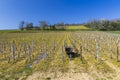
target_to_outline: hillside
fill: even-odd
[[[83,31],[81,30],[88,31],[93,29],[87,27],[83,25],[77,25],[75,26],[66,26],[66,30],[80,30]]]

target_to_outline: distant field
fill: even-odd
[[[120,34],[120,31],[110,31],[111,33]]]
[[[17,30],[0,30],[0,33],[37,33],[42,32],[55,31],[64,31],[62,30],[23,30],[25,31]],[[93,30],[85,26],[81,25],[82,26],[66,26],[66,30],[69,31],[79,31],[77,30],[83,31],[81,30],[86,31]]]
[[[0,33],[9,33],[16,32],[20,32],[20,30],[0,30]]]
[[[92,30],[89,28],[85,26],[81,25],[79,26],[66,26],[66,29],[69,30]]]
[[[36,33],[45,32],[49,32],[49,30],[22,30],[24,31],[18,30],[0,30],[0,33]]]

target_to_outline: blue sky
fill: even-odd
[[[51,24],[60,22],[71,23],[81,23],[86,22],[93,19],[102,19],[100,18],[109,19],[116,19],[120,18],[120,0],[0,0],[0,29],[18,29],[19,23],[23,20],[27,22],[33,22],[35,26],[39,24],[38,21],[45,20],[49,22]]]

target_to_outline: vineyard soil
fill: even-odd
[[[50,31],[46,32],[28,33],[0,33],[0,80],[120,80],[119,73],[120,75],[120,35],[106,32],[92,31],[76,31],[72,32],[68,31],[59,32]],[[65,47],[69,47],[73,48],[73,52],[74,52],[80,55],[74,58],[70,59],[69,58],[65,51]]]

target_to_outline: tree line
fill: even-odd
[[[19,25],[19,29],[22,30],[57,30],[58,29],[65,30],[65,24],[63,22],[55,24],[48,24],[48,22],[46,21],[39,21],[39,25],[38,26],[34,26],[32,22],[28,22],[30,23],[23,21],[21,21]]]
[[[109,31],[115,30],[113,31],[118,30],[120,30],[120,20],[93,20],[91,21],[86,23],[83,25],[87,25],[86,26],[95,30]]]
[[[75,24],[76,23],[70,24],[66,24],[63,22],[62,22],[55,24],[50,24],[46,21],[39,21],[39,25],[38,26],[34,26],[32,22],[28,22],[30,23],[23,21],[21,21],[19,25],[19,29],[22,30],[66,30],[66,26],[70,26],[75,25],[73,26],[81,25],[85,25],[85,26],[90,28],[94,30],[108,31],[112,31],[113,29],[113,31],[118,30],[120,30],[120,19],[116,20],[97,20],[95,19],[86,23],[81,23],[83,24],[79,23]]]

